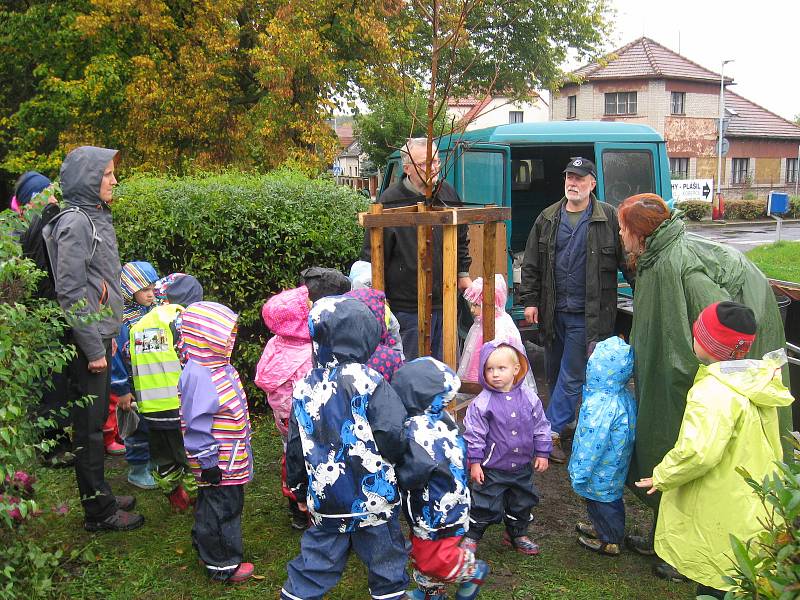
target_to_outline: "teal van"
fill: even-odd
[[[559,121],[552,122],[510,124],[442,137],[438,141],[443,176],[455,189],[465,204],[474,206],[490,204],[512,208],[512,219],[506,222],[507,278],[509,285],[509,312],[519,326],[523,325],[523,308],[514,303],[514,288],[520,283],[519,270],[528,235],[534,221],[543,209],[564,196],[564,169],[571,157],[581,156],[593,160],[597,167],[598,178],[595,193],[599,199],[616,206],[633,194],[650,192],[658,194],[672,205],[669,165],[665,142],[661,135],[648,126],[619,122],[585,121]],[[399,150],[390,156],[382,182],[381,191],[398,180],[402,174],[401,156]]]

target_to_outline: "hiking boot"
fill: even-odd
[[[627,535],[624,539],[625,546],[630,550],[644,556],[654,556],[655,552],[650,542],[648,537],[636,535]]]
[[[464,550],[471,552],[473,555],[477,553],[478,540],[468,537],[464,537],[460,543],[460,547]]]
[[[113,441],[105,446],[105,450],[106,454],[114,456],[120,456],[125,454],[125,446],[115,441]]]
[[[150,471],[148,463],[130,465],[127,479],[130,484],[145,490],[155,489],[158,487]]]
[[[134,496],[126,495],[116,495],[115,499],[118,509],[128,512],[132,510],[136,505],[136,499]]]
[[[549,460],[555,463],[560,464],[564,464],[567,460],[567,456],[563,449],[562,449],[560,436],[556,435],[552,435],[552,449],[549,458]]]
[[[513,548],[518,552],[525,555],[531,556],[539,554],[540,548],[535,542],[525,535],[511,538],[510,534],[506,531],[503,538],[503,544]]]
[[[485,561],[477,560],[475,564],[476,569],[472,578],[468,581],[461,584],[458,588],[455,596],[456,600],[474,600],[477,596],[484,582],[490,571],[490,567]]]
[[[111,515],[105,519],[99,521],[89,520],[85,520],[84,527],[87,531],[94,532],[105,530],[112,531],[128,531],[136,529],[142,526],[144,522],[144,517],[140,514],[123,511],[118,509]]]
[[[582,546],[597,553],[609,556],[619,556],[620,552],[620,548],[618,544],[607,543],[597,539],[588,537],[580,534],[577,538],[578,543]]]
[[[180,485],[167,495],[171,507],[174,512],[184,512],[190,508],[192,504],[191,499],[183,486]]]
[[[575,529],[578,533],[583,535],[587,537],[596,539],[599,537],[592,523],[580,521],[576,523]]]
[[[254,564],[247,562],[242,562],[232,576],[225,580],[226,583],[240,583],[245,581],[249,579],[253,576],[254,572]]]
[[[291,527],[296,530],[302,531],[308,529],[309,525],[309,521],[307,513],[297,514],[293,513],[291,517]]]
[[[577,420],[573,420],[565,426],[563,430],[560,435],[561,439],[565,441],[573,439],[575,432],[577,428]]]
[[[653,571],[654,575],[662,579],[672,582],[685,582],[690,580],[683,575],[674,567],[663,561],[660,560],[653,564]]]

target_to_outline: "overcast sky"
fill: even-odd
[[[644,35],[719,74],[722,60],[735,59],[725,66],[725,75],[733,77],[735,84],[731,89],[741,95],[788,119],[793,119],[800,111],[800,0],[758,0],[754,2],[709,0],[662,0],[658,2],[642,0],[609,0],[617,10],[611,51]]]

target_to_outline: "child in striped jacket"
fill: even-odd
[[[236,369],[229,363],[237,332],[237,316],[229,307],[206,301],[192,304],[181,315],[181,340],[188,360],[178,384],[181,400],[181,415],[184,422],[184,442],[188,460],[198,482],[199,489],[195,512],[195,522],[192,532],[193,543],[211,579],[233,583],[251,578],[254,568],[252,563],[243,562],[241,519],[244,501],[244,485],[253,478],[253,461],[250,440],[251,430],[246,396]]]

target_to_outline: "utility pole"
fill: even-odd
[[[719,220],[723,218],[724,207],[721,190],[722,186],[722,158],[724,106],[724,69],[725,65],[733,61],[733,59],[728,60],[723,60],[720,75],[719,114],[718,141],[718,150],[716,192],[712,205],[712,220]]]

